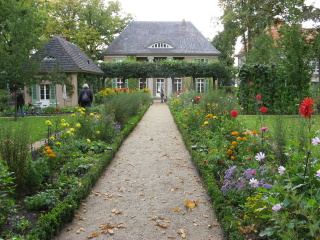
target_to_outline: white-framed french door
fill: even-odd
[[[160,97],[161,91],[163,90],[164,92],[165,88],[165,79],[163,78],[157,78],[156,81],[156,97]]]
[[[50,106],[50,86],[51,88],[50,84],[41,84],[39,85],[40,89],[40,97],[41,107],[46,107]]]

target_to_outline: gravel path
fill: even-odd
[[[54,240],[89,239],[139,240],[146,239],[158,240],[166,239],[217,240],[224,239],[222,232],[213,212],[212,205],[199,176],[191,160],[190,154],[186,148],[168,107],[165,103],[159,103],[155,102],[148,110],[133,132],[128,136],[101,178],[94,187],[91,194],[84,201],[73,221],[63,229]],[[186,207],[186,199],[199,202],[192,210]]]

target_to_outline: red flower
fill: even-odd
[[[308,97],[304,99],[301,104],[300,107],[299,111],[301,115],[307,118],[311,118],[312,112],[316,112],[315,111],[313,108],[312,110],[312,106],[314,102],[315,101],[311,99],[313,98],[308,98]]]
[[[262,98],[262,96],[260,95],[256,95],[256,100],[261,100]]]
[[[60,108],[56,108],[55,111],[60,111]]]
[[[268,111],[268,108],[266,107],[262,107],[261,106],[260,111],[264,113]]]
[[[249,85],[253,85],[253,82],[250,82]]]
[[[195,101],[199,101],[200,100],[200,96],[196,96],[195,99]]]
[[[237,117],[238,116],[238,112],[236,110],[232,110],[230,113],[231,116],[233,117]]]
[[[114,92],[117,92],[117,89],[114,89]]]

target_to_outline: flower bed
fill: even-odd
[[[134,97],[134,93],[130,95],[124,95],[103,106],[99,110],[94,108],[90,109],[76,108],[69,121],[59,118],[54,121],[47,120],[43,124],[47,124],[47,133],[48,137],[47,144],[34,152],[32,160],[26,141],[27,131],[10,131],[10,129],[1,129],[1,138],[0,151],[3,161],[0,162],[0,172],[2,177],[0,178],[1,190],[0,203],[2,207],[0,221],[1,233],[0,238],[9,239],[51,239],[59,229],[72,220],[74,214],[82,200],[89,194],[92,187],[110,162],[124,140],[135,127],[147,109],[151,101],[148,95]],[[136,106],[135,110],[125,114],[117,108],[119,101],[123,104],[128,103],[131,107]],[[19,148],[20,154],[13,155]],[[19,160],[19,165],[14,164]],[[136,104],[131,103],[138,100]],[[21,153],[26,154],[21,157]],[[18,178],[17,173],[21,173]]]
[[[318,132],[312,129],[312,123],[313,103],[312,99],[305,99],[300,106],[300,124],[296,126],[298,138],[288,142],[289,135],[280,115],[272,126],[264,126],[268,108],[262,105],[263,96],[259,95],[255,97],[257,102],[256,106],[258,129],[252,129],[253,126],[247,126],[237,119],[241,108],[237,105],[236,98],[229,96],[223,96],[218,93],[200,96],[195,93],[187,93],[183,92],[172,99],[169,104],[171,111],[198,168],[208,188],[218,218],[228,239],[318,239],[320,218],[320,170],[318,145],[319,143]]]

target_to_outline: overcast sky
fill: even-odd
[[[131,13],[136,21],[181,21],[184,19],[193,23],[198,30],[207,38],[211,39],[215,36],[217,32],[222,30],[221,26],[217,26],[217,18],[223,14],[222,10],[218,6],[218,0],[155,0],[157,1],[149,0],[119,0],[122,6],[123,11],[127,13]]]

